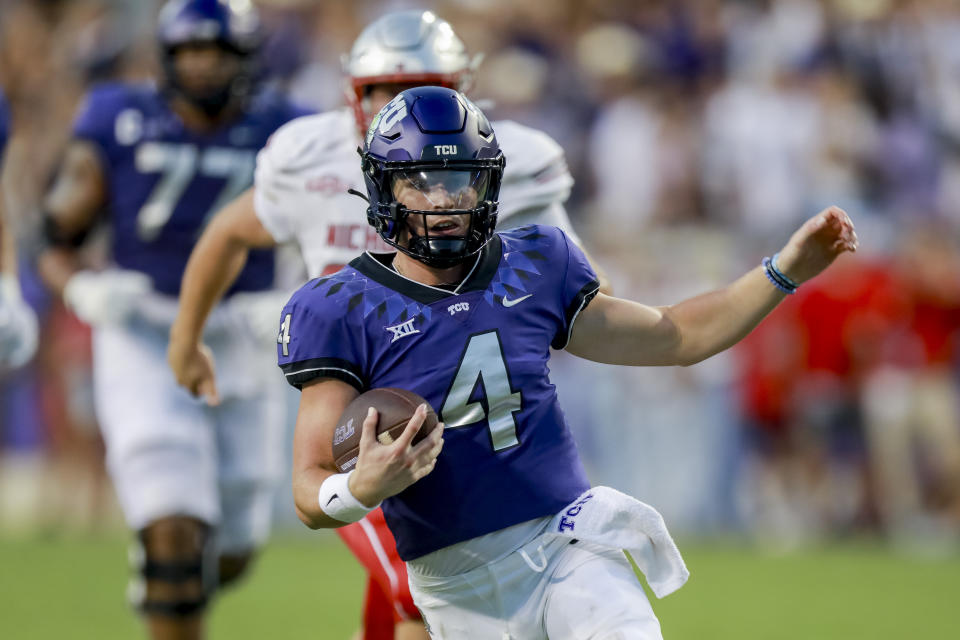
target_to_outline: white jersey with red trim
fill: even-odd
[[[366,221],[366,201],[347,192],[350,188],[366,193],[357,150],[360,143],[352,113],[346,109],[297,118],[277,130],[257,157],[254,207],[259,220],[278,243],[297,242],[311,278],[337,271],[364,250],[387,251],[391,249]],[[511,121],[492,123],[507,162],[500,195],[499,224],[502,228],[534,223],[557,226],[576,239],[563,206],[573,184],[561,147],[546,134]]]

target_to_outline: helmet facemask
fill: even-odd
[[[492,169],[441,169],[425,167],[417,170],[400,170],[391,172],[388,178],[393,196],[391,216],[396,222],[393,241],[388,240],[393,246],[430,266],[441,268],[453,266],[478,253],[490,238],[496,222],[496,205],[487,199],[491,182]]]

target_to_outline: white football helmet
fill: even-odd
[[[471,58],[449,23],[430,11],[418,10],[408,10],[388,13],[367,26],[355,41],[350,53],[342,57],[343,70],[347,80],[346,97],[348,104],[353,108],[359,129],[365,131],[374,115],[365,103],[369,87],[376,84],[437,85],[463,92],[469,88],[473,75],[483,56],[479,53]]]

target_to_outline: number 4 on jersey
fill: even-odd
[[[497,330],[471,336],[463,354],[453,382],[446,396],[440,416],[448,429],[470,425],[485,419],[487,420],[494,452],[519,445],[515,418],[513,414],[522,409],[522,393],[512,391],[501,342]],[[480,401],[469,402],[477,385],[481,383],[486,399],[487,410]]]
[[[289,356],[290,328],[292,314],[287,313],[285,316],[281,325],[279,334],[277,340],[278,344],[282,345],[282,352],[283,356]]]

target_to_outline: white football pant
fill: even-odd
[[[160,518],[175,515],[193,516],[216,528],[218,548],[222,552],[250,550],[266,540],[269,533],[273,493],[282,473],[284,439],[282,378],[260,347],[255,350],[246,335],[237,340],[225,331],[206,337],[215,357],[222,404],[212,409],[177,385],[166,359],[167,329],[146,324],[98,327],[94,331],[94,377],[97,414],[106,445],[108,467],[127,523],[135,531]]]
[[[458,575],[446,577],[428,577],[409,572],[409,579],[414,601],[422,613],[434,640],[662,640],[660,626],[643,589],[622,551],[567,539],[541,535],[501,560]]]

